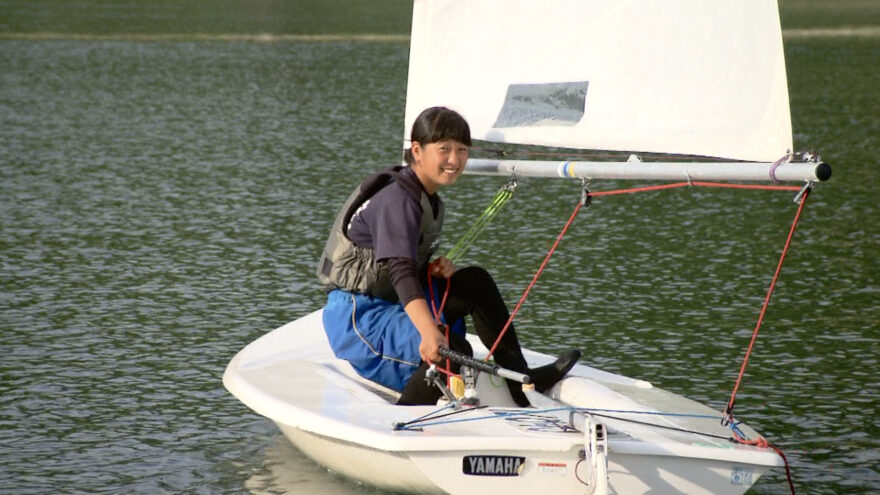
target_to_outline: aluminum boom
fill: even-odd
[[[652,180],[701,181],[711,180],[722,181],[760,181],[781,182],[804,181],[826,181],[831,175],[831,166],[821,161],[771,163],[755,162],[644,162],[632,156],[628,161],[622,162],[590,161],[553,161],[474,159],[468,161],[465,173],[481,175],[501,175],[525,177]]]

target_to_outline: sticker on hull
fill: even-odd
[[[542,475],[563,476],[567,475],[567,463],[562,463],[542,462],[538,464],[538,473]]]
[[[753,483],[753,474],[751,470],[739,467],[734,467],[731,472],[731,484],[735,485],[746,486],[751,486]]]
[[[512,414],[507,410],[492,410],[493,413],[506,420],[508,424],[522,431],[548,433],[581,433],[578,429],[572,426],[565,421],[553,415],[545,414],[526,413],[522,414]]]

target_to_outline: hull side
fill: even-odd
[[[350,479],[385,489],[412,493],[437,494],[445,494],[433,482],[422,473],[408,455],[369,448],[359,444],[351,443],[315,434],[282,424],[276,423],[281,431],[290,442],[306,455],[323,466]]]
[[[587,462],[578,462],[578,449],[567,452],[454,451],[397,453],[378,450],[358,444],[311,433],[282,424],[277,425],[292,444],[313,460],[331,470],[350,479],[388,490],[425,494],[456,494],[475,493],[513,495],[531,495],[535,493],[580,494],[591,493],[591,488],[584,482],[590,478]],[[767,467],[719,461],[698,460],[672,456],[615,454],[612,450],[609,454],[608,472],[610,493],[622,495],[663,495],[667,494],[710,495],[742,495],[766,472]],[[463,474],[463,458],[468,455],[517,455],[527,458],[517,476],[479,476]]]

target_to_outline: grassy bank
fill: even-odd
[[[139,35],[161,34],[170,36],[188,34],[233,34],[316,35],[364,33],[379,34],[409,34],[412,6],[411,0],[136,0],[123,1],[98,0],[0,0],[0,35],[46,33],[64,35],[94,36],[119,35],[123,38]]]
[[[274,35],[281,39],[291,35],[316,37],[360,34],[406,36],[409,32],[413,0],[79,0],[0,0],[0,36],[8,38],[96,37],[117,37],[123,39],[143,39],[151,35],[160,35],[174,40],[189,35],[237,35],[242,39],[258,35]],[[835,32],[847,35],[878,36],[880,25],[880,3],[875,0],[779,0],[783,28],[788,31],[802,33],[809,31],[831,35]]]

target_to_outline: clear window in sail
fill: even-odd
[[[535,84],[513,84],[508,87],[505,101],[493,127],[497,128],[512,127],[555,126],[574,126],[583,118],[585,111],[585,102],[589,81],[578,82],[543,83]]]

